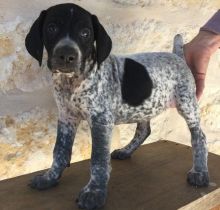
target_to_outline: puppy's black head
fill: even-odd
[[[40,15],[32,26],[26,38],[25,42],[27,50],[34,58],[38,60],[41,66],[44,45],[48,54],[48,66],[51,71],[55,73],[58,70],[64,73],[68,73],[72,72],[83,73],[84,66],[95,62],[99,65],[107,58],[111,51],[112,43],[110,38],[96,16],[91,14],[82,8],[74,4],[61,4],[49,8],[49,9],[42,11]]]

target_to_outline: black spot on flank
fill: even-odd
[[[127,58],[125,61],[124,68],[124,72],[122,84],[122,97],[125,103],[127,103],[132,106],[137,106],[142,104],[144,100],[150,96],[152,91],[153,84],[151,79],[147,72],[145,67],[141,64],[131,59]]]

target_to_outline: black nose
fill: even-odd
[[[69,64],[74,63],[77,59],[77,54],[75,50],[75,49],[68,46],[63,46],[58,48],[57,48],[54,53],[54,56],[57,61],[61,64]]]

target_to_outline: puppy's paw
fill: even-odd
[[[131,157],[131,154],[127,151],[124,149],[116,149],[118,150],[114,150],[111,154],[111,158],[113,159],[117,159],[122,160],[127,159]]]
[[[191,171],[188,172],[187,177],[187,181],[190,185],[198,187],[204,187],[209,185],[209,176],[208,172],[196,172],[191,170]]]
[[[77,203],[79,208],[84,209],[91,210],[96,209],[102,207],[105,203],[106,198],[107,194],[107,190],[106,189],[102,189],[95,187],[91,187],[87,186],[83,188],[79,194],[78,198],[76,200]]]
[[[34,189],[43,190],[56,186],[58,184],[58,180],[50,178],[47,173],[43,173],[45,174],[38,175],[33,178],[28,185],[32,188]]]

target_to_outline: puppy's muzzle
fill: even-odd
[[[56,70],[54,69],[59,69],[59,71],[66,73],[72,72],[77,68],[78,60],[79,55],[78,54],[74,48],[70,46],[59,46],[61,47],[57,47],[54,52],[52,57],[51,68],[51,69]]]
[[[79,71],[81,62],[81,52],[78,45],[72,40],[68,37],[67,38],[61,39],[55,46],[51,56],[49,56],[48,63],[48,67],[50,68],[52,72],[57,72],[57,69],[59,72],[68,73],[75,72],[77,73]]]

